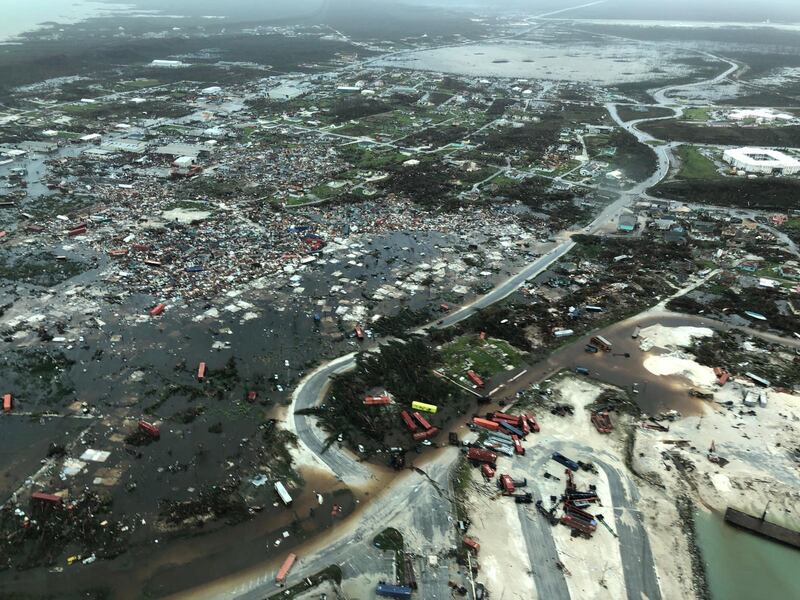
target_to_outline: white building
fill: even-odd
[[[189,66],[181,61],[173,60],[164,60],[156,59],[151,62],[149,66],[153,67],[166,68],[177,68],[187,66]]]
[[[781,113],[769,108],[758,108],[756,109],[739,109],[731,111],[728,115],[728,118],[735,121],[750,120],[754,120],[758,122],[769,122],[777,120],[789,121],[795,118],[793,115],[786,113]]]
[[[749,147],[725,150],[723,154],[723,160],[737,169],[752,173],[779,175],[788,175],[800,172],[800,161],[793,158],[779,151],[770,149]]]

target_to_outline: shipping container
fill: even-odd
[[[141,419],[138,423],[138,429],[154,439],[160,439],[160,430],[156,426],[151,423],[147,422]]]
[[[198,380],[203,381],[205,377],[206,369],[206,363],[204,362],[200,362],[198,368],[197,376]]]
[[[354,329],[356,337],[359,341],[363,341],[364,339],[364,334],[363,330],[360,326],[356,326]]]
[[[150,310],[150,316],[157,316],[163,313],[166,307],[167,306],[163,303],[159,303]]]
[[[412,401],[412,407],[414,410],[421,411],[433,414],[437,413],[438,407],[435,405],[417,401]]]
[[[480,551],[480,544],[476,541],[470,537],[466,536],[463,539],[463,545],[476,554]]]
[[[505,421],[500,421],[500,426],[504,429],[512,434],[516,435],[521,438],[525,437],[524,436],[523,432],[518,428]]]
[[[512,436],[512,438],[516,454],[521,455],[525,455],[525,450],[520,441],[519,437],[517,436]]]
[[[494,468],[492,468],[489,464],[485,463],[484,462],[481,466],[481,471],[484,477],[488,479],[490,479],[494,476],[495,472]]]
[[[388,584],[379,584],[376,588],[376,595],[403,600],[409,600],[412,596],[412,589],[408,587]]]
[[[589,375],[589,369],[584,367],[576,367],[575,370],[577,374],[585,375]]]
[[[274,488],[281,500],[285,506],[290,506],[293,500],[291,496],[282,482],[279,481],[274,484]]]
[[[3,410],[4,412],[8,412],[12,410],[12,405],[13,401],[12,396],[11,394],[5,394],[3,397]]]
[[[512,415],[502,412],[494,412],[491,416],[495,421],[500,420],[506,421],[516,426],[519,424],[520,417]]]
[[[295,562],[297,558],[296,554],[290,553],[285,560],[279,570],[277,574],[275,579],[277,583],[284,583],[287,575],[289,571]]]
[[[513,444],[513,440],[511,435],[509,434],[498,432],[489,432],[486,436],[488,440],[496,441],[504,444],[511,445]]]
[[[413,416],[425,430],[431,429],[432,425],[421,415],[421,413],[414,411]]]
[[[484,387],[484,382],[481,377],[480,377],[472,370],[467,371],[467,375],[469,378],[477,387],[482,388]]]
[[[363,402],[365,406],[366,405],[387,405],[391,403],[390,397],[385,395],[381,395],[379,396],[366,396]]]
[[[50,504],[57,505],[63,505],[63,499],[59,496],[42,492],[34,492],[31,497],[33,501]]]
[[[513,446],[500,443],[486,440],[488,441],[483,442],[483,446],[488,449],[494,452],[502,454],[513,458],[514,454]]]
[[[540,427],[537,420],[536,420],[535,416],[531,415],[526,415],[526,418],[531,429],[534,433],[539,433],[540,431]]]
[[[467,452],[467,459],[478,462],[491,464],[495,464],[497,460],[497,454],[489,451],[478,448],[469,448]]]
[[[472,422],[475,425],[491,431],[499,431],[500,425],[496,422],[478,417],[474,417]]]
[[[577,472],[580,468],[578,464],[574,461],[557,452],[556,452],[551,455],[552,460],[557,462],[568,468],[574,472]]]
[[[401,413],[402,418],[409,430],[413,432],[417,430],[417,426],[407,411],[403,410]]]
[[[502,490],[504,494],[509,495],[515,491],[515,487],[512,478],[506,474],[502,474],[498,481],[498,487]]]
[[[440,430],[435,427],[420,432],[414,433],[412,437],[416,441],[420,441],[434,437],[438,434]]]

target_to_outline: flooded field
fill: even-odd
[[[568,46],[554,43],[516,42],[487,43],[399,53],[375,62],[380,65],[484,77],[526,78],[590,83],[606,85],[657,79],[668,79],[685,76],[690,72],[676,61],[690,54],[680,51],[633,43],[603,44],[576,43]]]

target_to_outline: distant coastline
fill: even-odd
[[[66,3],[62,0],[30,0],[23,3],[15,3],[4,10],[4,17],[0,22],[0,43],[12,43],[24,34],[46,27],[78,23],[90,18],[109,15],[134,9],[132,4],[102,2],[94,0],[72,0]]]

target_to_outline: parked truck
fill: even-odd
[[[599,348],[605,352],[610,352],[612,349],[612,343],[604,337],[597,335],[598,336],[593,336],[590,340],[591,343]]]

